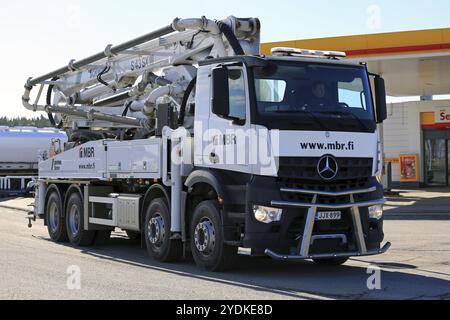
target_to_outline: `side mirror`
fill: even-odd
[[[381,123],[387,119],[387,109],[386,94],[385,81],[382,77],[378,76],[376,76],[374,80],[375,86],[375,93],[376,111],[377,123]]]
[[[220,117],[224,118],[228,118],[230,111],[229,85],[229,76],[228,69],[223,66],[213,69],[212,74],[212,109],[213,113]]]

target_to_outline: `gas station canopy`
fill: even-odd
[[[450,94],[450,28],[442,29],[363,35],[304,40],[267,43],[262,45],[262,54],[269,54],[272,47],[288,47],[306,49],[345,51],[348,59],[367,62],[371,72],[380,74],[385,78],[387,85],[387,93],[391,96],[427,96],[445,94]]]

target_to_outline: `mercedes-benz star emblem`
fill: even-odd
[[[318,171],[319,176],[323,179],[328,181],[334,179],[337,175],[339,170],[337,160],[332,156],[327,155],[327,156],[322,157],[319,161],[317,169]]]

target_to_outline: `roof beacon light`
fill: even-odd
[[[332,51],[312,50],[306,49],[302,49],[282,47],[276,47],[271,50],[271,54],[275,56],[292,56],[313,57],[317,57],[333,59],[337,59],[346,58],[346,52]]]

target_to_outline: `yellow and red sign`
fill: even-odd
[[[450,123],[450,108],[446,107],[442,108],[439,108],[435,113],[435,123]]]
[[[400,181],[403,182],[418,182],[419,180],[419,166],[418,155],[400,155]]]
[[[450,107],[439,107],[433,112],[425,112],[421,113],[421,125],[423,129],[450,129]]]
[[[262,44],[262,53],[266,55],[270,54],[271,48],[278,47],[285,47],[309,49],[326,50],[345,51],[348,57],[354,58],[357,57],[365,57],[401,55],[424,53],[441,53],[450,51],[450,28],[442,29],[411,31],[377,34],[361,35],[328,38],[299,40],[279,42],[267,43]]]

